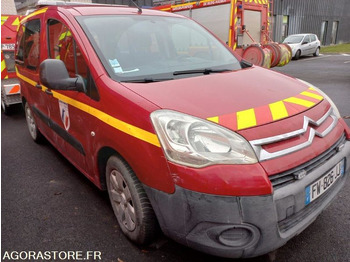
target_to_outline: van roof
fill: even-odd
[[[178,17],[179,15],[167,12],[149,9],[142,9],[142,13],[139,13],[137,7],[131,7],[124,5],[112,5],[104,4],[84,3],[62,2],[66,4],[53,4],[42,6],[48,8],[48,10],[55,9],[65,10],[65,11],[70,13],[75,16],[78,15],[86,16],[84,15],[113,15],[132,14],[145,15],[166,16],[171,16]],[[60,2],[62,1],[57,1]]]

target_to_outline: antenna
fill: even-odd
[[[136,0],[131,0],[134,6],[136,6],[138,9],[138,13],[141,14],[142,14],[142,10],[135,1]]]

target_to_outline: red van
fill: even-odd
[[[117,6],[85,5],[45,6],[21,21],[16,44],[16,65],[22,88],[22,99],[31,136],[36,142],[45,137],[75,166],[98,187],[109,192],[110,200],[121,229],[128,238],[138,244],[146,244],[153,240],[159,227],[165,235],[183,244],[207,253],[224,257],[253,257],[275,250],[310,225],[338,194],[349,174],[350,152],[350,129],[341,118],[335,105],[322,91],[308,83],[255,66],[244,61],[224,44],[200,25],[189,19],[175,14]]]

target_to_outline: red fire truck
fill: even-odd
[[[16,37],[17,30],[21,17],[17,15],[1,15],[1,105],[3,110],[5,114],[8,114],[12,105],[21,103],[20,90],[20,86],[19,81],[16,76],[15,67],[14,53]]]
[[[165,11],[172,12],[186,16],[195,20],[211,31],[246,60],[254,64],[268,68],[276,66],[282,66],[288,63],[291,58],[291,51],[288,45],[275,43],[271,39],[272,30],[270,20],[273,7],[273,0],[204,0],[200,1],[184,3],[172,5],[171,4],[154,7],[155,9]]]

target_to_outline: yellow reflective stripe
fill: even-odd
[[[290,103],[297,104],[302,106],[309,107],[307,108],[314,106],[315,104],[315,103],[310,101],[294,97],[292,97],[282,100]]]
[[[160,143],[157,136],[153,133],[147,131],[132,125],[113,117],[97,109],[73,99],[63,95],[55,91],[51,90],[54,97],[64,102],[85,112],[97,118],[103,122],[119,130],[120,131],[139,139],[155,146],[160,147]],[[24,76],[17,72],[17,76],[28,83],[34,86],[36,85],[36,82]],[[42,91],[49,89],[47,87],[43,86]]]
[[[254,109],[250,109],[238,112],[237,113],[237,127],[239,130],[242,129],[254,126],[256,126],[256,120],[255,113]]]
[[[97,109],[73,99],[51,90],[54,97],[91,115],[97,118],[103,122],[121,131],[134,137],[149,143],[158,147],[161,147],[157,136],[154,134],[122,121],[111,116]]]
[[[16,74],[19,78],[32,85],[32,86],[36,86],[37,83],[34,81],[19,73],[17,69],[17,66],[16,69]]]
[[[45,13],[46,12],[48,8],[42,8],[44,9],[40,9],[34,12],[23,18],[21,22],[23,22],[29,18],[39,14]]]
[[[288,113],[284,104],[283,101],[279,101],[274,103],[269,104],[269,106],[272,116],[273,120],[278,120],[283,118],[288,117]]]
[[[219,118],[217,115],[216,117],[211,117],[206,119],[210,121],[211,121],[215,123],[218,123],[219,122]]]
[[[1,61],[1,73],[6,67],[6,66],[5,59]]]
[[[322,100],[324,98],[320,95],[319,95],[309,92],[305,91],[299,94],[310,97],[318,100]]]

